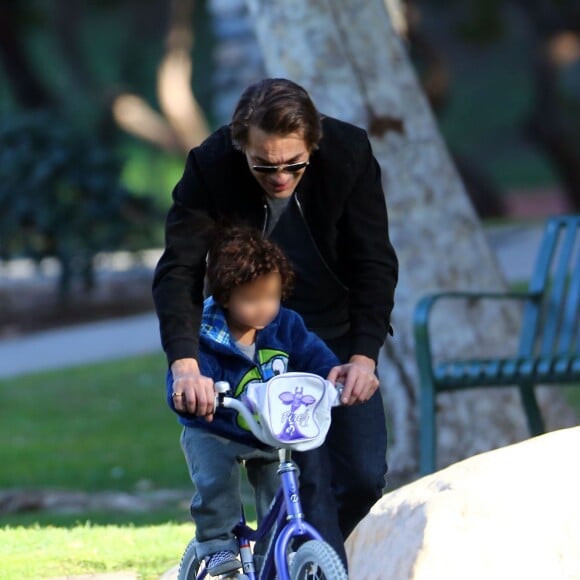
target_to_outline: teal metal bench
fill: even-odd
[[[427,295],[418,303],[414,313],[414,331],[420,386],[420,473],[425,474],[433,472],[436,466],[436,395],[441,392],[483,387],[514,386],[519,389],[531,436],[544,433],[544,423],[533,388],[539,384],[567,384],[580,382],[580,215],[551,218],[547,221],[527,293],[457,292],[444,292]],[[441,300],[482,300],[486,299],[523,301],[523,315],[517,355],[509,358],[456,360],[435,363],[432,356],[429,329],[429,318],[435,303]]]

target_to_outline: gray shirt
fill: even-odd
[[[253,361],[255,356],[256,348],[255,342],[249,345],[241,344],[240,342],[236,341],[236,345],[239,350],[251,360]]]
[[[268,216],[265,233],[265,237],[268,238],[272,232],[288,205],[292,198],[292,196],[285,198],[272,198],[267,195],[266,200],[268,207]]]

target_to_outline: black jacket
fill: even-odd
[[[366,133],[357,127],[331,118],[323,118],[323,139],[318,149],[311,154],[310,163],[296,189],[306,222],[324,260],[349,291],[351,354],[362,354],[375,359],[387,333],[398,274],[397,258],[389,240],[387,216],[379,166],[374,157]],[[162,343],[170,363],[179,358],[197,357],[199,328],[203,303],[203,282],[209,238],[214,222],[223,220],[263,228],[266,215],[265,194],[250,172],[244,154],[234,149],[228,127],[221,127],[199,146],[190,151],[183,175],[173,191],[173,203],[166,221],[166,247],[155,271],[153,294],[160,325]]]

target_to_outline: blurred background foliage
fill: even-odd
[[[5,0],[0,11],[0,210],[0,257],[55,255],[63,263],[62,289],[67,287],[67,277],[81,270],[90,288],[90,257],[99,250],[148,248],[162,243],[163,214],[169,203],[171,190],[180,175],[187,150],[220,124],[228,121],[229,112],[215,103],[227,91],[236,96],[249,83],[265,75],[258,50],[246,41],[252,31],[242,0]],[[500,218],[510,213],[510,200],[521,191],[537,191],[546,197],[558,195],[572,212],[580,210],[580,3],[576,0],[387,0],[387,5],[401,8],[400,30],[447,143],[481,218]]]
[[[525,191],[540,191],[546,196],[560,194],[566,210],[580,211],[580,3],[574,0],[417,0],[408,4],[408,35],[411,53],[446,140],[476,208],[482,218],[500,216],[510,212],[510,195]]]
[[[56,257],[61,267],[59,286],[61,295],[65,297],[69,294],[73,280],[79,277],[85,290],[91,290],[94,285],[93,256],[99,252],[121,248],[136,250],[150,246],[156,242],[155,230],[162,217],[151,197],[131,194],[120,181],[121,163],[113,151],[91,135],[85,134],[64,121],[40,112],[23,113],[4,119],[0,127],[0,257],[6,259],[16,255],[24,254],[38,260],[48,256]]]

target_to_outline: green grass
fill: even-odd
[[[0,528],[0,580],[35,580],[60,576],[121,571],[136,571],[141,579],[154,579],[178,563],[180,555],[191,538],[192,525],[167,523],[162,525],[141,527],[125,526],[96,526],[89,524],[81,525],[71,528],[49,527],[34,527]]]
[[[163,354],[26,376],[0,382],[0,438],[3,442],[0,488],[55,487],[90,490],[116,489],[129,491],[144,483],[150,488],[183,488],[191,485],[178,440],[180,428],[175,417],[166,406],[164,381],[165,365]]]
[[[111,490],[132,491],[145,485],[149,489],[166,488],[187,490],[192,488],[178,441],[180,426],[165,404],[165,358],[160,354],[33,375],[0,381],[0,430],[1,450],[0,489],[33,489],[54,488],[93,491]],[[130,570],[138,573],[140,578],[155,578],[179,562],[182,553],[194,533],[186,500],[151,512],[121,512],[74,513],[32,512],[3,515],[0,524],[0,579],[28,580],[70,575]],[[246,514],[251,522],[255,518],[255,511],[250,506]],[[244,498],[248,499],[247,482],[243,488]]]
[[[172,488],[187,489],[191,486],[178,443],[180,429],[174,417],[165,406],[164,391],[165,362],[162,354],[35,375],[0,381],[0,432],[2,463],[0,474],[0,488],[44,488],[51,487],[89,491],[112,490],[131,491],[145,483],[151,488]],[[195,531],[184,502],[155,511],[140,513],[109,512],[81,513],[30,512],[3,516],[0,529],[0,580],[40,579],[60,576],[131,570],[144,579],[156,578],[177,563]],[[566,388],[563,392],[580,416],[580,388]],[[255,519],[254,509],[248,509],[248,519]],[[247,482],[243,491],[245,500],[249,500]]]

